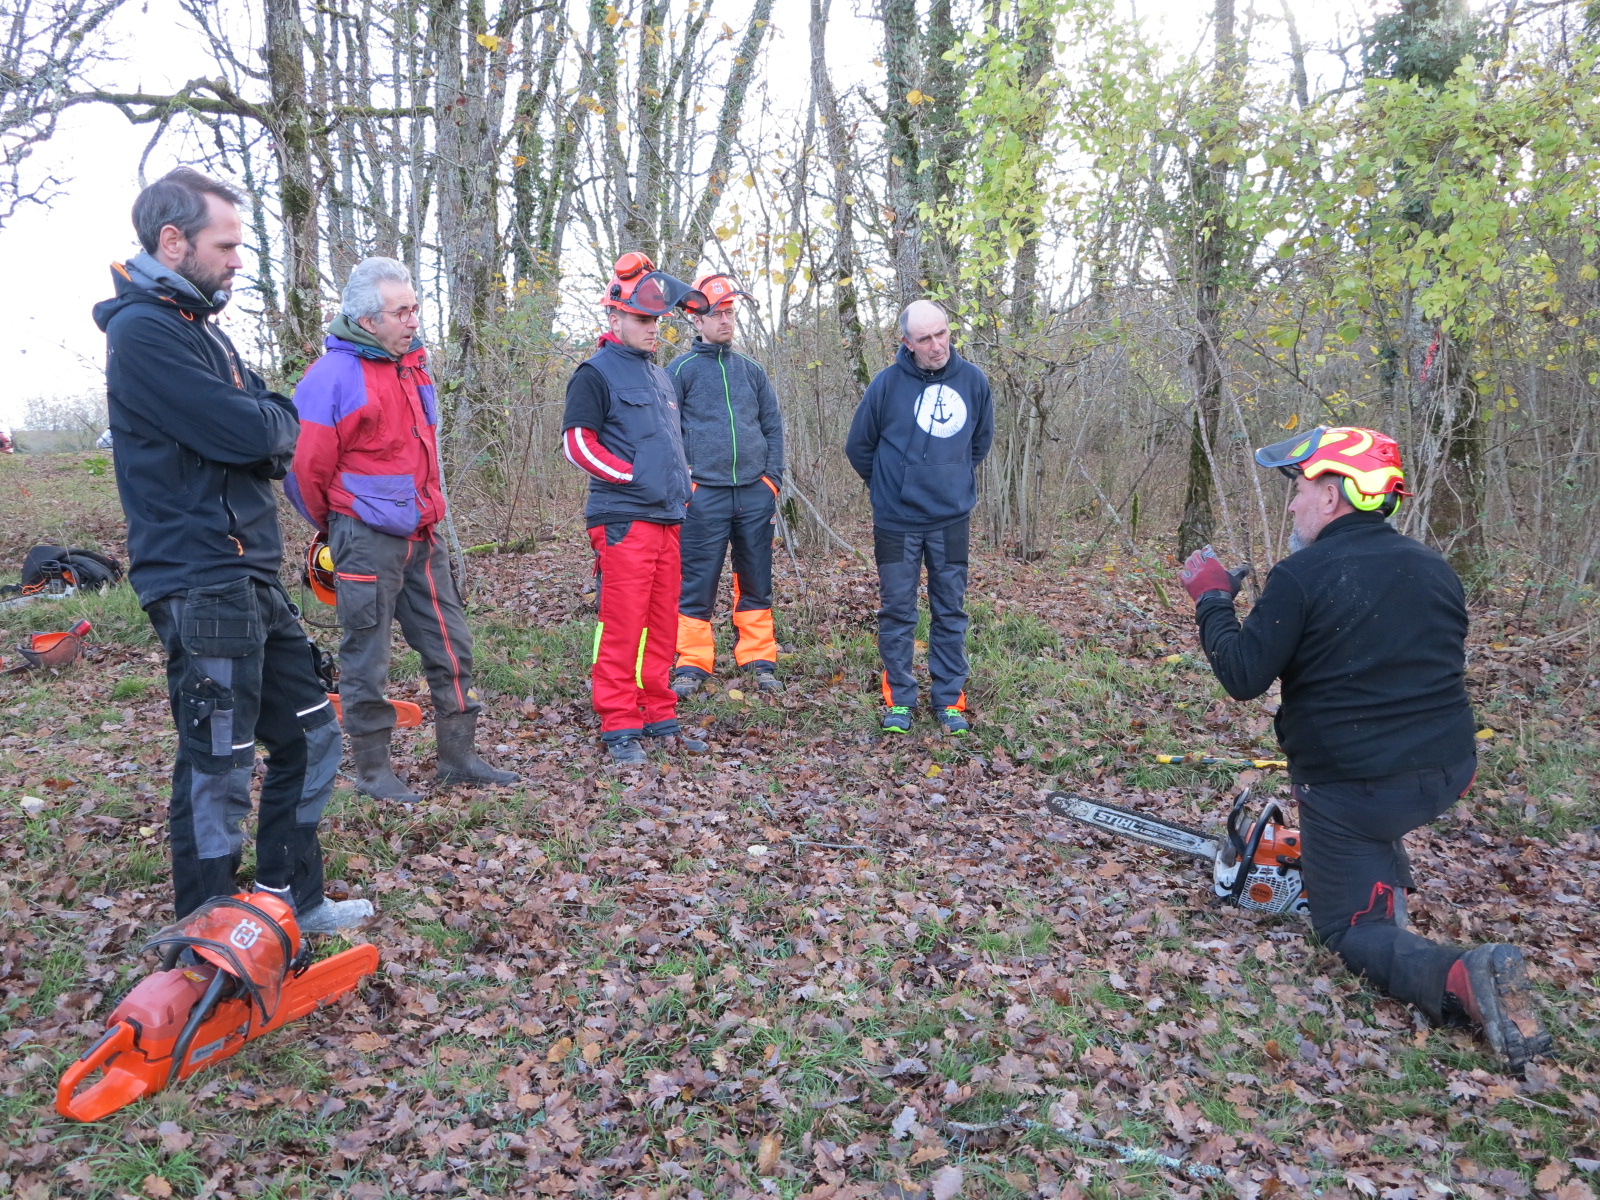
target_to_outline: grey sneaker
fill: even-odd
[[[296,921],[302,934],[329,935],[339,933],[358,926],[375,912],[373,904],[365,899],[339,901],[324,899],[322,903],[302,915],[297,915]]]
[[[965,717],[961,710],[953,706],[948,706],[939,713],[938,720],[945,732],[952,736],[965,736],[971,729],[970,723]]]
[[[884,732],[891,733],[907,733],[911,730],[912,718],[909,706],[898,705],[889,707],[882,718],[881,727]]]

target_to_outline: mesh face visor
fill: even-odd
[[[742,298],[755,307],[757,302],[751,294],[739,288],[736,282],[727,275],[715,274],[702,277],[696,281],[695,287],[706,295],[713,311],[719,311],[732,306],[735,298]]]
[[[703,292],[664,272],[650,271],[637,281],[626,295],[621,294],[623,284],[613,284],[611,300],[619,307],[642,315],[662,317],[677,307],[695,315],[704,315],[710,311],[711,303]]]
[[[176,946],[192,947],[198,955],[236,978],[260,1011],[263,1023],[270,1020],[278,1005],[282,988],[295,952],[290,935],[274,917],[260,907],[234,896],[212,898],[179,922],[161,929],[144,945],[143,950]]]
[[[1319,426],[1308,432],[1297,435],[1258,449],[1255,453],[1255,461],[1259,466],[1277,469],[1286,477],[1292,480],[1302,473],[1298,466],[1314,454],[1329,429],[1324,426]]]

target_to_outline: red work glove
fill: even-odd
[[[1196,602],[1207,592],[1220,591],[1226,593],[1230,600],[1236,595],[1243,581],[1251,572],[1250,566],[1242,566],[1231,571],[1223,567],[1211,546],[1207,545],[1187,558],[1180,571],[1180,579],[1185,589]]]

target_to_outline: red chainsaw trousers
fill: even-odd
[[[602,734],[642,734],[645,725],[676,719],[676,697],[668,682],[675,650],[680,580],[679,526],[637,520],[595,526],[587,530],[595,552],[598,615],[592,671],[592,706],[601,719]]]

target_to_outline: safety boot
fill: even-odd
[[[513,785],[521,781],[516,773],[496,769],[485,762],[475,753],[474,744],[478,713],[459,713],[436,716],[437,762],[436,781],[438,785],[471,784]]]
[[[709,746],[701,731],[682,728],[676,718],[665,721],[648,723],[643,728],[644,737],[660,744],[669,752],[698,754],[708,752]]]
[[[1464,1018],[1477,1027],[1511,1074],[1521,1075],[1530,1059],[1550,1053],[1553,1041],[1538,1019],[1534,995],[1528,981],[1521,949],[1507,944],[1485,944],[1467,951],[1450,969],[1447,977],[1443,1009],[1447,1018]]]
[[[419,802],[421,797],[410,790],[394,773],[391,761],[391,730],[382,730],[377,732],[350,736],[351,755],[355,771],[355,787],[358,792],[373,798],[409,805]]]
[[[643,764],[648,760],[641,741],[637,736],[631,736],[605,743],[613,764],[620,766],[634,766]]]
[[[671,688],[679,700],[686,699],[696,693],[709,675],[698,667],[679,667],[674,671],[670,683]]]
[[[784,685],[777,674],[775,666],[765,662],[756,662],[753,667],[753,674],[756,687],[759,693],[776,694],[784,691]]]

